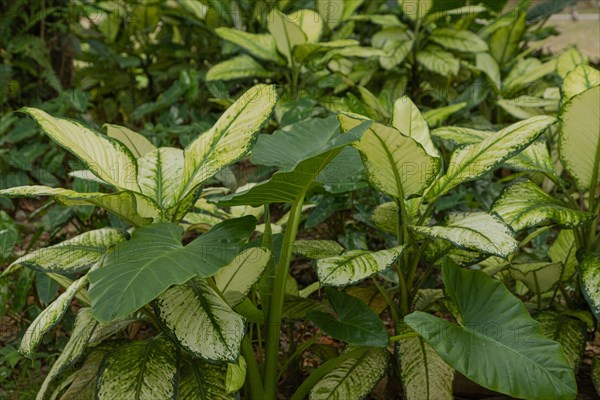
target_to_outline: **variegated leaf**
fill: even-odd
[[[392,125],[403,134],[412,138],[422,145],[426,152],[432,157],[439,157],[440,153],[433,143],[430,133],[428,125],[423,116],[417,107],[408,96],[403,96],[394,102],[394,108]]]
[[[325,375],[312,389],[309,396],[309,400],[358,400],[363,398],[369,394],[382,377],[387,368],[387,363],[389,356],[387,349],[381,348],[363,348],[364,351],[358,352],[356,356],[350,358],[333,370]]]
[[[275,8],[267,15],[268,29],[274,39],[279,52],[285,56],[290,66],[292,62],[292,54],[293,50],[296,45],[303,44],[308,41],[306,35],[298,25],[287,16]]]
[[[458,74],[460,67],[460,61],[451,53],[435,45],[429,45],[417,53],[417,60],[422,66],[431,71],[446,77],[456,76]]]
[[[25,107],[22,111],[34,118],[44,132],[61,146],[75,155],[96,175],[103,180],[119,188],[130,190],[139,190],[136,179],[137,173],[137,164],[134,156],[128,148],[120,142],[88,128],[77,122],[61,118],[56,118],[39,109]]]
[[[86,193],[80,193],[72,190],[59,188],[53,188],[45,186],[33,185],[16,187],[0,190],[0,196],[13,197],[23,197],[36,198],[42,196],[50,196],[60,203],[68,206],[83,205],[93,205],[104,209],[120,217],[135,226],[145,225],[151,222],[153,218],[159,219],[160,211],[154,203],[142,196],[137,196],[131,192],[103,193],[98,192]]]
[[[587,337],[587,331],[586,324],[582,321],[578,319],[572,318],[567,315],[558,313],[554,311],[544,311],[536,316],[536,320],[541,324],[542,332],[547,338],[557,341],[561,346],[564,354],[570,366],[577,372],[579,368],[586,345]]]
[[[563,98],[563,103],[565,103],[575,96],[582,93],[587,90],[596,86],[600,85],[600,71],[592,67],[585,65],[579,65],[569,72],[565,78],[562,86]]]
[[[156,150],[156,146],[149,141],[146,137],[123,126],[105,124],[104,127],[106,130],[108,136],[119,141],[127,147],[136,158],[139,158],[144,156],[151,151]]]
[[[374,187],[380,191],[396,198],[405,199],[421,195],[437,175],[440,164],[439,158],[431,157],[415,139],[402,135],[397,129],[374,123],[353,146],[359,150],[365,166],[367,177]],[[342,128],[345,131],[358,126],[363,120],[359,118],[347,115],[340,115],[339,117]]]
[[[92,230],[62,242],[56,245],[37,250],[22,257],[13,262],[9,268],[19,265],[23,265],[44,272],[72,273],[81,271],[86,269],[100,260],[102,256],[106,254],[111,247],[127,239],[127,235],[122,231],[112,228],[101,228],[103,229]]]
[[[298,240],[294,242],[293,249],[293,253],[312,259],[316,259],[316,260],[340,255],[344,250],[344,248],[336,242],[331,240]]]
[[[226,60],[212,66],[208,71],[206,77],[206,82],[215,81],[224,81],[248,78],[266,78],[272,76],[273,72],[265,69],[256,61],[251,57],[247,55],[242,55]]]
[[[173,206],[180,190],[184,163],[183,151],[179,149],[166,147],[161,148],[151,151],[142,157],[138,159],[138,180],[141,191],[144,195],[150,198],[163,209],[167,209]]]
[[[461,148],[452,154],[446,173],[432,185],[426,196],[430,200],[445,194],[460,183],[477,179],[486,173],[493,170],[509,158],[522,151],[536,139],[550,126],[557,120],[548,116],[538,116],[519,122],[492,134],[481,142]]]
[[[482,212],[474,212],[472,213],[458,213],[450,215],[445,226],[434,226],[430,227],[420,226],[411,226],[410,229],[414,232],[434,239],[439,238],[444,239],[463,249],[479,251],[488,254],[495,255],[505,258],[514,253],[518,248],[518,244],[511,229],[498,218],[492,215]]]
[[[559,75],[564,80],[568,74],[568,73],[580,65],[584,65],[588,63],[585,57],[579,50],[574,47],[567,50],[558,57],[557,64],[557,71]]]
[[[231,263],[218,271],[214,276],[217,287],[222,294],[224,298],[231,307],[235,307],[243,301],[254,284],[259,280],[265,269],[271,257],[271,252],[265,248],[254,247],[246,250],[237,255]]]
[[[398,205],[394,202],[387,202],[377,206],[371,216],[371,219],[376,226],[380,229],[389,233],[396,234],[398,217]]]
[[[316,266],[317,273],[319,280],[322,285],[335,286],[344,286],[361,281],[377,273],[383,272],[393,264],[403,252],[404,246],[398,246],[394,248],[373,252],[362,250],[352,250],[338,256],[321,259],[317,261]]]
[[[578,262],[576,257],[577,247],[573,230],[568,230],[562,229],[548,250],[548,255],[553,263],[559,262],[563,264],[564,268],[562,278],[563,280],[567,280],[575,273]]]
[[[96,399],[101,400],[127,400],[131,399],[148,400],[167,400],[176,399],[179,358],[179,351],[175,345],[167,339],[163,337],[145,341],[134,341],[119,347],[104,358],[100,369],[96,392]]]
[[[83,276],[74,282],[56,299],[45,309],[40,313],[27,329],[20,342],[19,352],[25,356],[31,358],[35,357],[35,351],[45,334],[61,320],[63,316],[70,306],[75,293],[83,287],[87,282],[87,277]]]
[[[542,225],[555,224],[562,228],[570,229],[578,226],[590,220],[594,215],[590,213],[572,209],[564,206],[564,203],[557,199],[553,198],[531,181],[522,181],[507,187],[493,205],[491,211],[497,214],[516,231],[520,231],[529,228]]]
[[[66,369],[75,363],[81,356],[84,352],[87,344],[97,324],[92,316],[90,308],[81,308],[76,317],[71,337],[49,371],[37,395],[36,400],[43,400],[50,383]]]
[[[431,40],[446,48],[466,52],[484,52],[488,50],[488,47],[486,43],[474,33],[467,30],[461,30],[443,27],[445,28],[439,28],[433,31],[429,38]]]
[[[508,168],[520,171],[539,171],[553,177],[557,175],[555,166],[550,156],[546,142],[541,138],[534,141],[522,151],[505,161],[504,165]],[[433,131],[432,135],[441,139],[449,141],[461,147],[468,145],[479,143],[488,138],[494,132],[489,132],[467,128],[459,127],[442,127]]]
[[[178,400],[232,400],[236,397],[227,392],[227,365],[221,364],[208,363],[201,360],[186,357],[182,362],[180,369],[180,375],[177,396]]]
[[[227,363],[226,382],[226,389],[227,393],[236,393],[243,387],[245,380],[247,369],[247,365],[246,360],[241,355],[236,363]]]
[[[581,288],[582,292],[597,320],[600,320],[600,256],[593,254],[587,254],[581,262],[579,266],[581,273]]]
[[[404,339],[399,342],[398,352],[401,368],[401,378],[407,400],[453,400],[453,392],[454,370],[445,363],[430,345],[426,343],[422,337],[418,336],[411,338]]]
[[[562,124],[558,143],[561,162],[570,174],[574,177],[578,187],[584,191],[593,191],[600,183],[600,82],[599,85],[585,91],[573,97],[563,108],[561,112]]]
[[[239,357],[241,341],[245,334],[245,323],[244,318],[234,312],[226,302],[203,280],[192,280],[188,284],[172,287],[160,296],[155,303],[155,309],[157,316],[163,325],[184,349],[203,359],[215,362],[228,361],[234,361]]]
[[[562,263],[535,262],[537,263],[511,264],[509,270],[513,278],[522,282],[534,293],[544,293],[554,288],[556,284],[560,281],[563,271],[563,267]]]
[[[178,199],[192,198],[200,185],[224,167],[237,161],[248,152],[255,139],[258,132],[268,119],[277,101],[277,96],[274,86],[264,85],[256,85],[243,94],[219,119],[210,130],[201,135],[186,147],[184,154],[183,182]],[[183,201],[184,207],[179,206],[175,216],[182,217],[189,207],[184,206],[190,203]]]
[[[257,58],[269,61],[279,62],[280,58],[278,55],[275,40],[273,36],[269,34],[256,34],[250,33],[236,29],[225,27],[220,27],[215,29],[215,33],[222,38],[235,44],[241,47]]]
[[[324,21],[320,14],[315,11],[308,9],[302,9],[289,14],[288,18],[299,26],[306,36],[307,41],[310,43],[315,43],[319,41],[324,28]]]
[[[106,354],[112,349],[108,346],[100,346],[93,349],[90,354],[86,357],[82,366],[74,373],[74,377],[67,390],[61,395],[60,400],[87,400],[95,398],[97,378],[101,363]]]

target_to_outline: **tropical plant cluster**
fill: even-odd
[[[575,48],[547,55],[534,42],[557,33],[546,21],[566,4],[552,0],[506,7],[506,1],[425,0],[135,1],[17,1],[2,5],[0,156],[0,260],[5,264],[0,282],[0,318],[19,321],[17,349],[2,352],[0,382],[7,381],[23,357],[48,364],[36,399],[259,399],[378,399],[441,400],[470,395],[502,395],[526,399],[575,399],[586,382],[600,394],[600,355],[585,350],[597,343],[600,310],[600,72]]]

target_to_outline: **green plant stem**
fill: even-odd
[[[552,228],[552,226],[545,226],[535,231],[530,234],[524,239],[519,243],[519,247],[522,248],[538,236]]]
[[[291,356],[287,359],[278,375],[278,380],[280,379],[284,371],[286,371],[290,364],[301,355],[305,351],[316,342],[321,335],[320,333],[316,333],[312,338],[305,342],[300,345]]]
[[[241,348],[242,354],[247,363],[247,380],[250,390],[251,398],[256,399],[260,399],[264,398],[264,390],[256,358],[251,342],[248,336],[245,336],[242,341]]]
[[[359,357],[370,348],[360,347],[359,348],[352,350],[326,362],[312,372],[309,376],[298,388],[289,400],[302,400],[306,398],[311,390],[319,381],[325,375],[349,359],[355,357]]]
[[[268,318],[264,385],[265,389],[265,400],[275,400],[277,381],[277,368],[280,338],[280,333],[284,299],[286,282],[292,255],[292,246],[295,240],[300,220],[304,198],[302,194],[292,206],[284,237],[279,263],[277,267],[273,292]]]
[[[395,330],[397,330],[401,321],[401,318],[398,313],[397,308],[395,303],[385,288],[380,285],[374,277],[372,280],[374,284],[388,305],[389,306],[391,315],[394,322],[394,326]]]
[[[399,342],[399,341],[416,337],[420,336],[419,335],[419,334],[415,332],[410,332],[408,333],[397,335],[390,337],[390,342],[392,343]]]
[[[407,281],[407,284],[411,286],[412,287],[414,280],[414,279],[419,262],[427,246],[428,241],[425,241],[419,248],[416,253],[413,257]]]

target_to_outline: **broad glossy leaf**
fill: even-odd
[[[343,362],[336,368],[324,376],[312,389],[309,396],[309,400],[359,400],[365,398],[372,390],[382,377],[386,371],[389,354],[387,350],[383,348],[364,349],[366,350]]]
[[[337,339],[353,345],[364,346],[387,347],[389,342],[387,330],[383,322],[367,304],[352,296],[343,293],[331,288],[325,288],[327,296],[335,312],[335,316],[321,311],[315,310],[309,311],[307,316],[312,321],[327,334]]]
[[[216,364],[204,362],[200,360],[186,357],[182,362],[180,370],[179,384],[177,394],[177,398],[183,400],[232,400],[236,397],[227,393],[226,380],[227,367],[223,364]]]
[[[127,239],[127,235],[122,231],[112,228],[101,228],[103,229],[92,230],[62,242],[56,245],[37,250],[22,257],[13,262],[9,267],[23,265],[44,272],[72,273],[81,271],[88,268],[100,260],[102,256],[106,254],[111,247]]]
[[[434,182],[426,196],[429,200],[443,195],[459,184],[468,181],[474,180],[491,171],[508,159],[523,150],[542,134],[548,127],[555,123],[556,119],[548,116],[538,116],[516,123],[490,135],[483,141],[457,150],[452,155],[445,175]]]
[[[237,161],[248,152],[255,139],[258,132],[268,119],[277,101],[277,96],[274,86],[262,85],[256,85],[243,94],[219,119],[211,129],[200,136],[187,146],[184,152],[185,159],[184,164],[183,181],[179,199],[194,195],[198,187],[224,167]],[[183,216],[187,210],[177,210],[177,216]]]
[[[81,308],[77,314],[71,335],[69,340],[52,366],[45,379],[36,398],[38,400],[43,400],[46,392],[51,382],[65,370],[76,362],[83,354],[86,348],[88,341],[97,325],[97,323],[92,316],[90,308]]]
[[[215,282],[218,288],[227,302],[231,307],[235,307],[244,300],[251,288],[259,279],[263,273],[271,257],[271,253],[268,249],[255,247],[246,250],[237,255],[230,264],[220,269],[214,276]]]
[[[227,27],[220,27],[215,29],[215,33],[222,38],[231,42],[241,47],[257,58],[269,61],[279,62],[280,59],[277,53],[277,49],[274,37],[269,34],[255,34]]]
[[[393,248],[372,252],[364,250],[352,250],[337,256],[327,258],[319,259],[316,264],[317,275],[321,284],[329,286],[344,286],[359,282],[373,275],[387,270],[398,258],[404,250],[404,246],[399,246]]]
[[[319,41],[324,28],[324,22],[322,16],[318,12],[308,9],[302,9],[297,11],[293,12],[288,15],[288,18],[299,26],[306,36],[307,41],[310,43],[315,43]]]
[[[592,67],[585,65],[579,65],[567,74],[562,86],[563,98],[563,103],[565,103],[575,96],[583,92],[596,86],[600,85],[600,71]]]
[[[172,287],[160,296],[155,303],[155,311],[162,324],[178,343],[184,348],[196,356],[206,360],[215,362],[228,361],[235,361],[240,353],[240,345],[245,333],[245,322],[243,318],[232,310],[228,304],[209,285],[205,280],[192,280],[186,284]]]
[[[293,50],[296,45],[303,44],[308,41],[306,35],[298,25],[287,16],[276,9],[274,9],[268,14],[267,19],[268,29],[275,40],[277,48],[281,54],[285,56],[290,66],[292,62],[292,54]]]
[[[460,65],[459,59],[455,58],[453,54],[443,50],[439,46],[429,45],[417,53],[417,60],[422,66],[431,71],[446,77],[449,77],[457,75],[459,71]]]
[[[564,80],[568,74],[568,73],[580,65],[584,65],[588,63],[584,55],[575,47],[571,47],[559,56],[557,60],[557,71],[559,75]]]
[[[130,192],[104,193],[97,192],[85,193],[80,193],[72,190],[52,187],[33,185],[27,186],[16,187],[0,190],[0,196],[13,197],[23,197],[36,198],[42,196],[48,196],[53,198],[60,203],[68,206],[83,205],[93,205],[104,209],[116,215],[135,226],[145,225],[151,222],[153,218],[158,218],[160,212],[156,206],[152,202],[141,196],[137,196]]]
[[[358,140],[369,126],[371,122],[364,122],[358,126],[342,135],[336,135],[326,144],[309,155],[300,154],[302,158],[294,165],[287,167],[276,173],[268,180],[255,186],[248,190],[224,197],[218,201],[220,205],[244,205],[257,206],[269,203],[279,202],[292,203],[305,194],[326,166],[339,155],[345,146]]]
[[[454,400],[453,393],[454,370],[445,363],[430,345],[426,343],[422,337],[414,337],[401,340],[398,344],[399,357],[401,368],[401,378],[407,400]]]
[[[536,316],[536,320],[540,323],[542,329],[542,333],[548,338],[556,341],[560,344],[564,354],[569,364],[574,371],[578,370],[580,365],[582,356],[586,346],[587,336],[587,331],[586,324],[582,321],[554,311],[545,311]]]
[[[483,52],[488,50],[488,47],[486,43],[474,33],[467,30],[459,30],[451,28],[438,28],[431,33],[429,39],[448,49],[458,50],[464,52]]]
[[[133,399],[143,399],[168,400],[176,397],[177,377],[179,358],[179,351],[175,345],[164,337],[146,341],[136,341],[123,345],[106,356],[102,363],[98,379],[96,395],[98,400]]]
[[[144,156],[138,159],[138,180],[141,191],[144,195],[150,198],[163,209],[173,206],[179,192],[184,165],[184,160],[183,151],[179,149],[167,147],[162,147],[156,150],[151,151]]]
[[[411,226],[410,229],[414,232],[435,239],[440,238],[448,241],[460,248],[469,250],[473,250],[501,257],[506,258],[515,252],[518,248],[518,244],[511,229],[506,225],[497,217],[484,212],[474,212],[472,213],[456,213],[449,216],[445,226],[434,226],[430,227],[422,226]]]
[[[181,243],[183,229],[172,223],[155,224],[140,228],[133,232],[131,240],[120,244],[106,258],[103,267],[90,273],[90,293],[94,315],[101,323],[127,315],[153,300],[170,286],[176,284],[182,284],[194,276],[205,277],[211,276],[221,268],[233,260],[242,244],[255,229],[255,220],[252,216],[238,219],[228,220],[219,224],[184,247]]]
[[[561,112],[562,125],[558,142],[561,161],[564,166],[575,179],[579,189],[586,191],[596,189],[591,187],[593,183],[597,186],[600,182],[600,84],[573,97],[564,107]]]
[[[597,320],[600,320],[600,256],[593,254],[587,254],[580,263],[579,266],[581,273],[581,288],[582,292]]]
[[[265,69],[256,61],[251,57],[247,55],[241,55],[214,65],[208,70],[206,77],[206,82],[215,81],[224,81],[249,78],[266,78],[272,76],[272,72]]]
[[[560,281],[563,271],[563,265],[560,263],[536,262],[535,263],[513,264],[510,265],[509,270],[513,278],[522,282],[534,293],[544,293],[554,288],[556,284]]]
[[[449,263],[443,266],[442,273],[446,294],[455,302],[462,319],[461,325],[457,325],[429,314],[417,311],[405,317],[405,322],[422,336],[436,351],[444,361],[473,381],[487,388],[515,397],[531,399],[575,399],[577,388],[574,373],[564,356],[558,343],[544,337],[539,323],[531,318],[522,302],[511,294],[502,283],[489,277],[481,271],[468,271]]]
[[[492,207],[492,212],[496,213],[508,224],[516,231],[520,231],[529,228],[542,225],[555,224],[562,228],[570,229],[579,226],[594,217],[593,214],[565,207],[563,202],[550,196],[534,183],[530,181],[522,181],[507,187],[503,191]]]
[[[415,139],[403,135],[397,130],[375,122],[363,135],[359,141],[353,145],[361,154],[366,171],[367,177],[376,189],[391,196],[402,199],[406,199],[420,195],[429,185],[438,173],[440,163],[439,158],[429,156],[423,148]],[[338,116],[344,131],[355,127],[363,121],[361,119],[345,115]]]
[[[321,259],[340,255],[345,250],[342,246],[336,242],[331,240],[296,240],[293,245],[293,252],[305,257],[318,260]]]
[[[19,352],[26,357],[33,358],[37,347],[40,343],[44,335],[60,321],[70,306],[71,302],[77,291],[81,289],[87,282],[87,277],[83,276],[71,284],[62,294],[40,313],[27,329],[20,342]]]
[[[392,126],[405,135],[412,138],[422,145],[426,152],[433,157],[439,157],[440,153],[433,143],[431,137],[428,125],[421,113],[417,107],[408,96],[403,96],[394,102],[394,108]]]
[[[556,176],[556,170],[549,153],[547,144],[542,138],[538,138],[527,147],[519,153],[508,159],[503,164],[508,168],[523,171],[537,171],[545,173],[550,176]],[[459,146],[464,146],[479,143],[488,138],[493,132],[482,131],[469,128],[457,127],[442,127],[432,131],[432,136],[449,141]]]
[[[128,148],[120,142],[84,126],[77,122],[52,116],[41,110],[33,108],[25,108],[21,110],[34,118],[44,132],[61,146],[75,155],[85,164],[87,168],[100,178],[116,187],[131,190],[139,190],[136,179],[137,171],[137,164],[134,156]]]
[[[156,146],[149,141],[146,137],[123,126],[109,124],[105,124],[104,127],[108,136],[124,144],[130,151],[134,157],[139,158],[156,149]]]

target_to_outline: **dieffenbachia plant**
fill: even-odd
[[[44,335],[59,322],[76,296],[80,305],[70,339],[50,370],[36,398],[45,399],[51,381],[83,358],[83,366],[60,385],[55,394],[63,399],[76,398],[204,399],[232,398],[244,382],[246,361],[239,355],[247,320],[233,310],[245,297],[268,263],[270,251],[261,247],[241,249],[255,230],[256,218],[250,215],[225,220],[185,245],[181,242],[185,230],[179,223],[196,204],[202,188],[216,173],[245,156],[252,147],[261,128],[268,121],[278,98],[273,86],[257,85],[242,95],[209,130],[200,135],[184,149],[156,147],[144,137],[124,127],[109,126],[105,135],[74,121],[53,117],[41,110],[26,107],[23,111],[35,119],[45,133],[80,160],[88,168],[74,175],[101,182],[108,192],[80,193],[69,189],[38,186],[16,187],[0,191],[0,196],[19,197],[47,196],[64,205],[94,205],[120,217],[133,227],[128,231],[108,227],[90,231],[53,246],[35,251],[16,260],[5,273],[24,266],[46,273],[65,287],[65,291],[40,314],[26,331],[20,346],[21,353],[32,358]],[[140,319],[148,320],[161,335],[145,341],[105,341]]]
[[[515,397],[533,399],[573,399],[577,393],[574,371],[577,367],[585,331],[577,319],[569,318],[563,334],[551,329],[562,315],[548,311],[532,318],[524,305],[499,278],[517,280],[521,291],[529,289],[534,296],[540,296],[557,287],[551,280],[562,260],[543,263],[517,256],[519,251],[539,234],[536,230],[522,238],[520,232],[541,225],[595,230],[596,222],[592,213],[562,205],[530,181],[518,181],[507,188],[491,209],[451,213],[442,218],[435,212],[438,201],[462,185],[485,178],[500,167],[545,173],[551,182],[558,179],[545,148],[530,150],[543,134],[557,129],[557,118],[537,115],[493,132],[456,127],[444,127],[442,132],[431,132],[423,116],[408,97],[396,100],[391,127],[374,121],[352,146],[361,154],[368,183],[391,200],[374,210],[372,223],[395,236],[391,247],[377,251],[345,249],[333,242],[315,240],[300,244],[298,253],[313,259],[320,285],[326,287],[332,310],[310,311],[307,316],[325,333],[349,344],[348,351],[318,368],[296,392],[298,400],[308,393],[311,399],[342,398],[361,398],[347,393],[368,393],[386,372],[386,363],[372,361],[378,352],[385,352],[389,342],[394,343],[394,364],[386,373],[400,377],[407,399],[452,399],[455,370],[485,388]],[[352,296],[343,297],[329,287],[346,288],[352,294],[353,285],[370,278],[388,305],[396,334],[387,340],[377,340],[385,329],[371,318],[377,313]],[[366,117],[354,114],[339,114],[342,131],[352,130],[368,121]],[[572,173],[579,177],[594,176],[594,158],[580,158]],[[424,288],[440,263],[444,291]],[[455,148],[447,161],[436,144],[437,138],[454,140]],[[594,260],[588,256],[580,264],[585,271],[595,271]],[[562,136],[573,135],[565,121],[568,105],[562,115]],[[373,379],[355,379],[352,372],[356,369]],[[357,346],[372,346],[372,352],[356,353]],[[388,290],[378,277],[393,282],[394,290]],[[587,179],[583,190],[597,184]],[[511,199],[522,205],[515,209]]]

